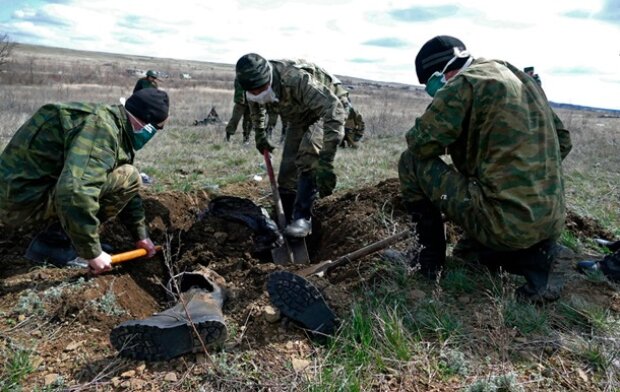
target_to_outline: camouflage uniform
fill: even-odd
[[[228,137],[235,134],[240,120],[243,118],[242,125],[244,140],[249,138],[252,128],[250,112],[249,106],[245,98],[245,93],[236,78],[234,84],[234,105],[231,118],[226,127],[226,133]]]
[[[322,196],[331,193],[336,184],[336,177],[333,170],[333,163],[338,145],[344,136],[344,102],[348,100],[348,93],[338,80],[317,65],[300,60],[270,61],[273,71],[273,79],[272,86],[278,97],[279,101],[273,105],[280,114],[283,123],[287,124],[282,160],[278,176],[278,184],[282,190],[295,192],[297,179],[301,173],[315,173],[318,187]],[[265,135],[265,116],[267,108],[250,101],[251,114],[257,141]]]
[[[134,88],[133,93],[142,89],[149,88],[158,88],[158,85],[156,80],[150,80],[146,77],[142,78],[140,78],[137,82]]]
[[[407,133],[408,148],[399,159],[399,174],[404,202],[416,202],[427,198],[449,218],[461,226],[470,237],[489,248],[502,251],[527,248],[543,240],[557,238],[564,226],[565,206],[561,161],[571,149],[570,135],[548,104],[545,94],[535,80],[506,62],[478,59],[439,90],[425,112]],[[445,163],[440,157],[447,150],[456,169]]]
[[[357,142],[363,137],[365,129],[365,124],[362,117],[361,113],[354,108],[355,107],[350,107],[348,116],[345,122],[345,135],[340,147],[348,147],[357,148]]]
[[[27,226],[58,218],[81,257],[91,259],[101,254],[98,230],[100,223],[120,213],[120,218],[130,231],[135,240],[148,238],[142,201],[138,194],[141,180],[137,169],[132,165],[134,154],[129,136],[132,127],[121,105],[105,105],[81,103],[49,104],[42,107],[17,131],[0,156],[0,222],[10,226]]]

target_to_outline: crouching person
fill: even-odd
[[[534,301],[556,299],[558,293],[548,289],[549,274],[554,260],[555,241],[559,236],[565,224],[565,204],[561,162],[571,148],[569,133],[551,109],[542,90],[533,79],[507,62],[472,57],[462,42],[454,37],[438,36],[424,44],[416,58],[416,71],[419,80],[434,99],[406,136],[408,147],[399,160],[399,175],[404,202],[413,219],[422,249],[417,252],[412,263],[419,265],[422,273],[433,279],[444,265],[446,246],[442,214],[462,227],[480,262],[491,267],[501,267],[512,273],[523,275],[527,283],[517,289],[517,296]],[[447,149],[455,168],[445,163],[440,157]]]
[[[155,248],[148,234],[142,201],[138,193],[141,182],[138,170],[132,165],[136,151],[143,147],[164,125],[169,113],[169,98],[165,92],[157,89],[144,89],[136,92],[122,105],[109,105],[86,103],[64,103],[44,105],[19,128],[0,156],[0,221],[4,226],[30,228],[43,224],[47,227],[32,239],[25,256],[35,263],[50,263],[60,267],[68,266],[78,257],[86,260],[92,272],[97,274],[111,269],[111,256],[101,248],[98,231],[101,223],[118,214],[131,233],[137,247],[147,249],[149,258],[155,254]]]

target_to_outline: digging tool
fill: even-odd
[[[313,275],[323,276],[327,272],[335,268],[346,264],[352,261],[371,254],[403,240],[409,237],[411,234],[411,230],[405,230],[389,237],[371,244],[360,249],[349,253],[332,261],[333,260],[328,260],[296,272],[299,276],[307,277]]]
[[[300,264],[308,264],[310,260],[304,238],[294,239],[288,237],[284,237],[284,244],[272,250],[272,257],[275,264],[287,264],[291,263]],[[277,223],[281,232],[286,226],[286,219],[273,168],[269,151],[266,148],[263,153],[266,166],[272,190],[272,195],[275,207],[277,218]]]
[[[111,255],[111,263],[113,266],[118,264],[138,258],[142,257],[147,255],[147,250],[142,248],[117,254]],[[156,253],[162,250],[161,246],[155,246]]]

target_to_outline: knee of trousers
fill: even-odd
[[[138,194],[140,186],[142,185],[141,175],[135,166],[128,164],[124,164],[113,170],[109,175],[103,188],[102,193],[107,194],[122,194],[126,195],[130,198]]]

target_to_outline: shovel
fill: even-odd
[[[332,261],[333,260],[328,260],[296,272],[299,276],[306,277],[313,275],[322,276],[329,271],[335,268],[346,264],[352,261],[371,254],[407,238],[411,235],[411,230],[405,230],[389,237],[371,244],[358,250],[349,253]]]
[[[308,264],[310,260],[304,238],[292,239],[284,236],[284,244],[276,248],[272,249],[272,257],[275,264]],[[286,226],[286,219],[273,168],[269,151],[266,148],[263,153],[266,166],[272,190],[272,195],[275,207],[277,218],[277,223],[281,232]]]
[[[111,255],[111,263],[113,266],[118,264],[138,258],[142,257],[147,255],[147,250],[142,248],[117,254]],[[162,251],[159,245],[155,247],[156,252]]]

